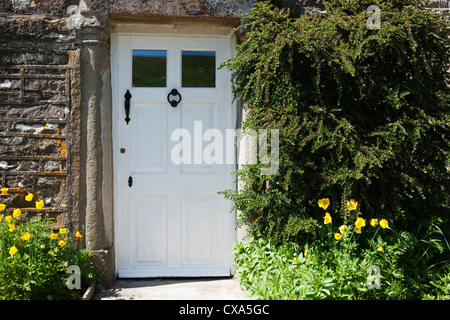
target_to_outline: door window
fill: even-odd
[[[215,79],[216,81],[216,55],[215,51],[182,51],[182,87],[216,87]]]
[[[167,87],[167,51],[163,50],[133,50],[132,67],[132,79],[133,87]]]

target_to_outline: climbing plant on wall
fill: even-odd
[[[244,17],[245,23],[237,29],[245,32],[245,39],[237,48],[236,56],[224,65],[234,72],[235,94],[244,101],[244,107],[248,113],[242,129],[279,129],[279,169],[275,175],[261,175],[261,164],[245,165],[235,174],[243,183],[239,190],[228,190],[224,193],[240,212],[238,224],[247,224],[250,234],[260,234],[278,240],[297,239],[314,236],[324,214],[316,208],[318,199],[327,198],[340,207],[328,208],[340,214],[339,219],[345,220],[344,204],[351,198],[358,199],[359,210],[364,214],[387,218],[396,226],[410,230],[414,229],[434,216],[448,217],[450,212],[450,181],[449,162],[450,113],[448,24],[444,18],[426,9],[421,1],[397,0],[336,0],[323,2],[327,13],[321,14],[304,13],[298,16],[291,16],[289,10],[263,1]],[[380,10],[380,23],[378,28],[368,28],[368,20],[373,14],[366,9],[375,4]]]

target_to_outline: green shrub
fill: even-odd
[[[223,192],[239,211],[238,225],[246,225],[251,235],[270,238],[275,242],[313,239],[318,236],[321,214],[312,206],[319,198],[330,197],[335,210],[339,208],[341,222],[347,219],[343,204],[352,197],[358,197],[360,210],[365,214],[387,218],[398,230],[416,233],[418,226],[428,225],[434,215],[447,221],[450,214],[450,190],[449,153],[450,117],[449,109],[450,95],[448,79],[449,52],[448,23],[437,15],[423,8],[422,2],[405,0],[341,0],[325,1],[327,14],[304,14],[298,17],[291,17],[288,10],[275,7],[266,2],[259,3],[243,20],[247,22],[239,28],[247,33],[243,43],[238,45],[235,57],[223,65],[234,73],[236,97],[243,99],[247,115],[243,129],[279,129],[279,169],[277,174],[265,176],[260,173],[261,164],[243,166],[236,174],[243,186],[238,190],[228,190]],[[374,3],[381,8],[381,29],[370,30],[366,24],[370,14],[366,13],[366,8]]]
[[[64,228],[54,231],[54,223],[41,213],[32,217],[18,210],[9,213],[7,208],[3,208],[0,218],[0,300],[9,300],[76,299],[80,297],[91,283],[99,279],[100,275],[94,268],[90,260],[91,254],[85,249],[81,248],[81,233]],[[71,274],[66,272],[71,265],[79,266],[80,272],[81,288],[68,289],[67,282]]]

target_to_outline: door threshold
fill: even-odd
[[[142,278],[196,278],[219,277],[228,277],[232,276],[231,269],[228,267],[198,267],[166,268],[144,267],[133,267],[135,268],[123,269],[118,269],[117,276],[118,278],[123,279],[131,278],[135,279]]]

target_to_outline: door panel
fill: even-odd
[[[183,236],[183,264],[211,264],[215,263],[215,233],[212,231],[216,229],[215,194],[208,197],[189,196],[185,195],[182,198],[182,224],[183,228],[182,232]]]
[[[223,276],[230,275],[232,265],[231,248],[234,231],[234,218],[230,212],[232,205],[216,192],[235,187],[232,173],[235,169],[235,164],[225,164],[224,141],[226,129],[234,129],[234,120],[230,73],[218,67],[232,56],[231,38],[195,36],[140,36],[118,35],[113,38],[116,92],[114,106],[115,186],[115,239],[117,272],[119,277],[200,276]],[[124,95],[127,90],[132,94],[129,125],[124,120]],[[176,106],[172,106],[167,99],[171,89],[177,89],[181,96],[181,102]],[[185,164],[174,161],[173,155],[177,152],[190,158]],[[185,130],[182,138],[173,135],[178,130]],[[132,183],[128,186],[129,176]],[[179,145],[185,139],[186,144]]]
[[[147,103],[133,103],[135,122],[132,126],[133,132],[132,140],[134,144],[132,149],[133,153],[133,171],[137,173],[144,173],[167,172],[167,156],[168,143],[167,136],[167,106],[163,104]]]
[[[214,172],[213,166],[205,163],[203,156],[203,151],[206,144],[203,140],[204,131],[216,127],[215,119],[216,113],[216,105],[209,103],[191,103],[185,102],[181,111],[181,127],[187,129],[191,134],[191,139],[192,143],[191,148],[191,156],[188,163],[184,163],[181,167],[182,173],[187,173]]]
[[[145,262],[154,265],[167,265],[167,225],[168,221],[167,208],[167,197],[141,197],[133,198],[134,206],[134,211],[136,214],[135,224],[136,232],[135,231],[136,238],[137,262]]]

